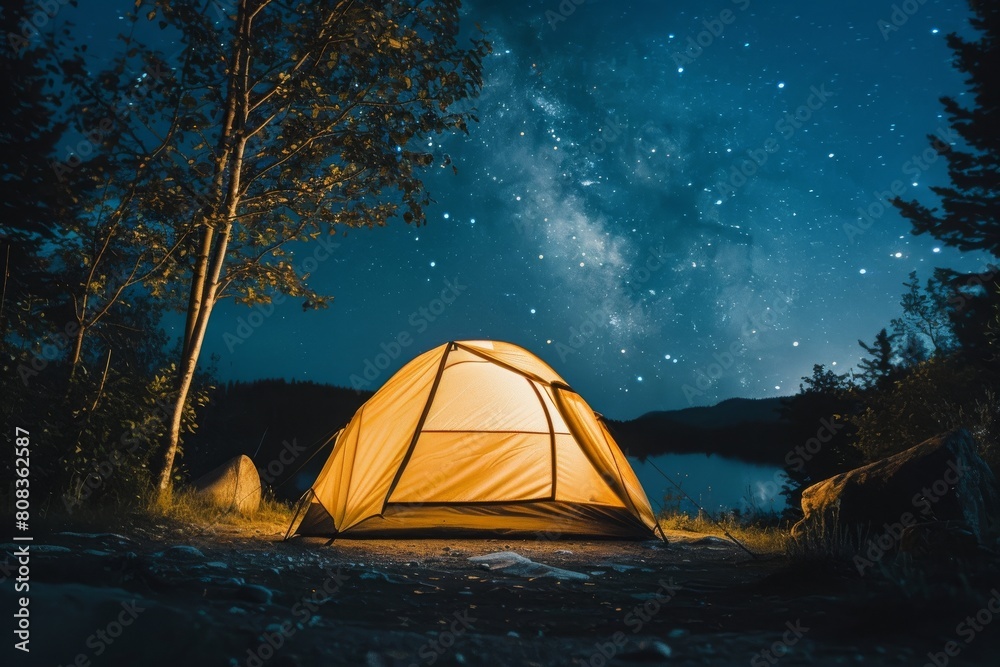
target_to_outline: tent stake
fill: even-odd
[[[674,486],[693,504],[702,512],[717,526],[721,529],[725,536],[756,560],[758,556],[728,532],[728,531],[722,524],[712,517],[710,513],[696,501],[678,484],[671,479],[653,463],[652,459],[648,457],[647,462],[669,482]]]

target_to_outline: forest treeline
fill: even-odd
[[[0,51],[0,177],[2,293],[0,297],[0,415],[7,427],[30,431],[32,497],[71,511],[88,501],[133,505],[165,497],[193,471],[242,448],[313,442],[348,419],[362,395],[299,383],[218,386],[211,360],[202,359],[201,347],[216,304],[224,298],[252,307],[290,296],[309,309],[331,301],[308,284],[317,262],[297,261],[296,249],[345,228],[383,225],[394,219],[421,225],[430,197],[421,179],[428,169],[452,166],[449,156],[427,148],[431,136],[467,131],[482,84],[482,60],[491,50],[481,33],[461,29],[458,3],[445,0],[380,3],[264,3],[236,0],[224,15],[195,0],[140,0],[123,18],[118,54],[94,59],[65,17],[40,31],[27,18],[40,15],[27,0],[12,0],[0,8],[0,28],[8,37]],[[742,449],[743,458],[780,454],[790,476],[789,492],[852,466],[893,453],[958,424],[970,428],[985,459],[997,468],[1000,310],[1000,96],[994,74],[1000,70],[1000,4],[970,2],[973,38],[948,35],[954,65],[965,77],[966,93],[940,100],[956,141],[927,138],[947,172],[947,185],[932,187],[922,201],[888,201],[917,233],[985,258],[979,272],[963,273],[943,267],[902,284],[901,315],[861,344],[866,356],[856,373],[842,376],[819,364],[782,408],[780,421],[701,429],[652,417],[624,427],[624,445],[636,455],[698,438],[725,452]],[[8,473],[13,461],[5,456],[0,471]],[[171,314],[179,329],[168,333]]]

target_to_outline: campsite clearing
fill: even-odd
[[[941,650],[967,612],[964,605],[913,603],[873,574],[813,570],[779,556],[755,561],[721,538],[668,531],[669,542],[501,540],[340,540],[326,547],[321,540],[280,541],[278,530],[223,525],[207,529],[166,521],[117,533],[55,533],[48,543],[65,549],[39,550],[33,560],[32,613],[47,616],[38,626],[37,658],[47,664],[94,664],[195,665],[363,665],[367,667],[426,665],[692,665],[925,664],[927,653]],[[493,568],[469,558],[505,551],[588,578],[537,577]],[[963,649],[963,664],[990,664],[999,634],[991,628]],[[94,642],[93,635],[125,610],[136,616],[112,643]]]

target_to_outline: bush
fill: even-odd
[[[938,434],[960,426],[968,428],[978,443],[981,455],[996,470],[998,465],[997,452],[1000,439],[1000,403],[996,391],[996,381],[987,372],[951,357],[930,359],[913,367],[887,387],[865,393],[865,408],[850,419],[857,429],[855,445],[868,463],[904,450]]]

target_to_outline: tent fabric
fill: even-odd
[[[658,526],[643,489],[620,449],[596,413],[552,368],[524,349],[509,343],[490,341],[449,342],[415,357],[384,384],[336,437],[335,447],[307,496],[308,505],[296,533],[305,536],[348,537],[470,535],[500,535],[632,538],[650,538]]]

